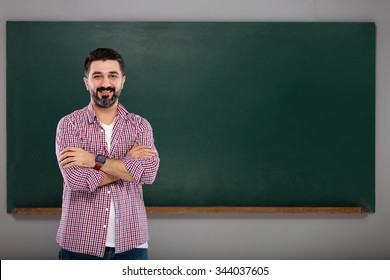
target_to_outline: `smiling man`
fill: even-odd
[[[56,153],[59,165],[64,181],[62,213],[57,239],[61,247],[59,254],[59,259],[148,259],[148,228],[142,188],[142,184],[152,184],[156,177],[159,165],[159,158],[155,145],[151,126],[147,120],[137,115],[128,112],[118,101],[126,80],[124,73],[124,62],[120,54],[113,49],[100,48],[91,52],[86,58],[84,68],[84,83],[90,94],[90,105],[61,118],[57,128],[56,143]]]

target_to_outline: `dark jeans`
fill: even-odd
[[[144,248],[135,248],[128,251],[117,254],[115,254],[115,248],[106,247],[104,256],[101,258],[96,256],[85,254],[72,252],[61,248],[59,252],[59,259],[62,260],[148,260],[148,249]]]

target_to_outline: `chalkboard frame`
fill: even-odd
[[[28,183],[25,187],[19,184],[15,184],[14,180],[18,175],[18,170],[20,170],[28,163],[36,162],[37,158],[45,161],[49,159],[51,165],[56,164],[54,159],[49,156],[40,157],[40,155],[32,153],[18,152],[18,148],[24,145],[23,141],[24,137],[18,133],[19,126],[25,122],[28,115],[22,120],[18,119],[16,111],[20,108],[27,109],[26,105],[20,105],[19,101],[24,98],[22,91],[30,87],[35,88],[34,81],[29,81],[28,86],[24,85],[23,76],[23,66],[26,63],[36,63],[32,57],[24,57],[24,61],[19,61],[15,53],[15,48],[22,52],[28,52],[28,42],[35,36],[37,36],[39,28],[43,28],[45,36],[61,36],[61,32],[55,32],[66,29],[87,26],[94,28],[101,34],[110,37],[109,33],[113,27],[119,27],[130,26],[134,29],[138,28],[144,31],[148,28],[153,27],[154,29],[146,35],[161,36],[168,33],[163,32],[156,34],[156,30],[168,30],[180,27],[186,26],[191,29],[201,27],[203,33],[212,32],[214,28],[224,27],[223,30],[227,36],[224,40],[231,43],[227,37],[230,36],[229,29],[239,27],[240,31],[244,32],[257,25],[261,27],[259,33],[267,34],[267,32],[277,32],[278,28],[290,28],[290,31],[299,33],[299,28],[305,28],[309,26],[319,28],[316,32],[327,31],[331,33],[336,32],[340,28],[344,30],[338,35],[340,39],[350,33],[359,32],[363,30],[364,34],[369,34],[366,44],[367,50],[364,54],[367,55],[368,66],[366,70],[359,72],[359,76],[364,80],[366,73],[369,77],[367,83],[370,90],[367,99],[364,100],[366,104],[359,104],[364,112],[356,118],[362,118],[367,117],[368,121],[365,124],[365,128],[368,133],[366,141],[369,145],[363,150],[368,160],[366,167],[369,174],[367,177],[367,192],[364,192],[364,197],[348,203],[344,202],[332,206],[320,204],[308,205],[307,201],[301,205],[298,200],[297,205],[285,204],[271,203],[262,207],[262,205],[245,205],[245,203],[238,205],[227,205],[220,202],[215,205],[189,205],[188,207],[181,205],[168,205],[168,208],[158,203],[149,207],[151,213],[156,213],[157,209],[162,212],[172,212],[175,208],[179,213],[183,212],[183,206],[190,212],[196,212],[200,209],[206,209],[206,212],[221,211],[217,209],[225,209],[224,212],[235,211],[240,211],[236,209],[245,209],[250,213],[255,208],[259,209],[259,212],[267,212],[267,209],[276,209],[275,212],[279,209],[290,209],[291,212],[298,211],[297,209],[365,209],[363,210],[356,210],[370,213],[375,212],[375,180],[374,176],[375,170],[375,84],[375,23],[225,23],[146,23],[112,22],[7,22],[7,163],[7,212],[21,213],[25,210],[18,210],[18,209],[56,209],[57,202],[53,204],[49,203],[43,208],[39,201],[48,198],[36,196],[38,203],[29,205],[18,203],[18,196],[25,188],[29,188]],[[45,51],[40,54],[42,59],[48,55],[59,57],[73,52],[64,48],[55,48],[57,41],[64,43],[60,40],[50,40],[51,45]],[[147,39],[138,35],[138,41],[146,40],[145,45],[139,45],[137,50],[138,54],[149,47]],[[153,113],[146,110],[139,110],[142,115],[146,115],[147,119],[155,120],[156,118]],[[52,108],[47,108],[47,115],[54,115],[58,118],[55,106]],[[179,33],[182,37],[181,44],[189,39],[187,33]],[[72,73],[64,72],[72,79],[76,79],[80,73]],[[165,52],[169,58],[173,56],[172,49],[166,47]],[[153,188],[146,190],[146,203],[148,203],[148,192],[153,193]],[[151,64],[147,64],[145,70],[151,70],[155,65]],[[160,175],[165,179],[167,178],[165,169]],[[144,100],[140,97],[137,97],[136,101],[145,102],[150,100]],[[142,57],[146,62],[150,62],[149,57]],[[75,61],[80,70],[81,61]],[[83,102],[77,103],[81,106],[85,105],[85,98]],[[162,164],[169,159],[162,157]],[[21,33],[23,37],[19,42],[18,37]],[[64,100],[67,106],[70,107],[70,102]],[[253,51],[253,49],[245,48],[246,51]],[[53,136],[54,131],[50,131],[49,135]],[[223,63],[216,65],[223,68]],[[279,41],[277,39],[272,42],[275,44]],[[76,38],[75,41],[80,42],[80,38]],[[63,87],[67,85],[63,83],[59,85]],[[159,136],[157,132],[155,136],[158,140]],[[311,36],[309,31],[305,36]],[[77,58],[82,58],[85,52]],[[132,89],[137,91],[137,88],[133,86]],[[61,187],[57,185],[57,192]],[[35,126],[34,122],[28,125]],[[31,173],[29,179],[35,174]],[[48,83],[48,86],[53,86],[53,84]],[[338,66],[343,67],[342,62]],[[145,89],[144,86],[138,90]],[[50,28],[57,25],[57,28]],[[18,129],[15,129],[15,123]],[[243,113],[244,109],[239,112]],[[30,33],[31,30],[36,31]],[[318,40],[317,36],[314,40]]]

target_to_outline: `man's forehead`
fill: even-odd
[[[104,60],[106,61],[100,60],[95,60],[97,61],[93,61],[90,66],[90,71],[91,73],[98,72],[116,72],[121,73],[120,65],[118,61],[114,60]]]

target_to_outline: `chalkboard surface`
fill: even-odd
[[[211,206],[292,207],[362,207],[368,212],[375,212],[375,23],[286,23],[164,22],[7,22],[7,211],[11,212],[16,208],[61,207],[62,180],[55,157],[55,136],[56,126],[60,117],[88,105],[89,95],[82,82],[84,56],[97,47],[110,47],[118,50],[125,58],[127,82],[120,101],[127,109],[148,119],[154,130],[155,141],[161,157],[161,165],[155,184],[144,187],[146,206],[184,206],[207,207]]]

